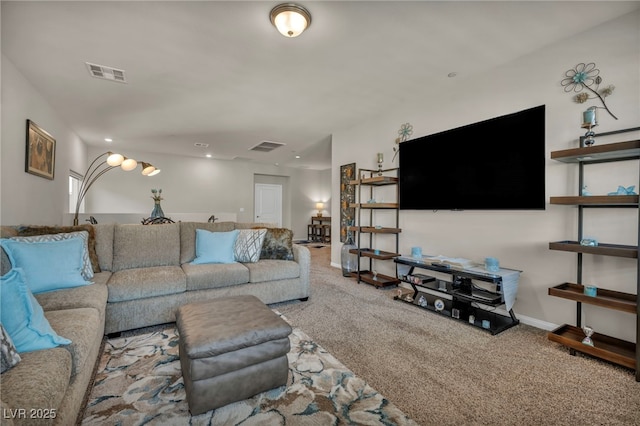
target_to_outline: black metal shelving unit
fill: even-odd
[[[635,195],[606,195],[586,196],[578,196],[550,197],[550,204],[574,206],[578,207],[578,232],[577,241],[561,241],[549,243],[549,249],[576,253],[577,283],[563,283],[548,289],[549,295],[567,299],[576,302],[576,326],[564,324],[548,334],[549,340],[560,343],[569,348],[572,355],[577,351],[615,363],[635,370],[636,381],[640,381],[640,352],[637,347],[640,340],[640,309],[637,302],[637,296],[640,292],[640,259],[638,255],[638,245],[633,246],[607,243],[600,243],[596,246],[582,245],[585,210],[592,208],[640,208],[639,197]],[[584,295],[583,276],[583,258],[584,254],[630,258],[636,259],[636,294],[626,293],[602,288],[598,288],[596,297]],[[640,139],[631,141],[589,146],[552,152],[551,158],[564,163],[577,164],[579,175],[578,192],[580,195],[584,184],[585,165],[626,161],[640,159]],[[636,343],[597,333],[592,336],[594,347],[581,343],[585,335],[582,329],[582,303],[625,312],[636,315]],[[640,130],[639,127],[611,132],[601,133],[597,136],[615,135]],[[640,214],[638,214],[638,227],[640,230]],[[640,232],[635,241],[640,241]]]
[[[358,172],[358,179],[352,180],[350,184],[358,186],[358,202],[349,205],[357,209],[356,217],[357,221],[355,226],[348,227],[349,231],[357,232],[357,249],[349,250],[358,256],[358,271],[351,273],[358,283],[365,282],[380,288],[395,286],[400,282],[396,277],[378,273],[374,273],[374,261],[387,261],[399,256],[399,240],[398,235],[402,230],[398,227],[399,219],[398,188],[399,180],[397,176],[398,168],[394,168],[382,170],[364,169],[360,168]],[[394,202],[365,202],[363,191],[368,192],[368,200],[374,199],[376,187],[395,187]],[[389,235],[395,239],[395,252],[374,249],[374,235],[378,236]],[[389,227],[376,226],[375,212],[380,210],[394,211],[395,217],[394,226]],[[360,268],[362,258],[368,259],[369,270]]]

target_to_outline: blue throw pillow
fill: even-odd
[[[190,263],[195,264],[218,263],[235,263],[235,259],[234,248],[239,231],[237,230],[226,232],[213,232],[201,229],[196,229],[196,258]]]
[[[24,271],[18,268],[14,268],[1,277],[0,288],[0,320],[13,342],[18,352],[26,352],[40,350],[70,344],[70,340],[60,336],[53,330],[44,315],[43,310],[27,286]]]
[[[92,283],[85,280],[82,275],[84,242],[79,237],[57,241],[26,242],[4,239],[0,239],[0,244],[7,254],[13,268],[19,268],[23,269],[26,281],[32,293],[36,294],[44,292],[86,285]]]
[[[91,280],[94,275],[88,247],[89,233],[86,231],[78,231],[76,232],[49,234],[37,235],[21,237],[11,237],[10,239],[14,241],[29,242],[57,241],[72,238],[83,238],[83,265],[81,273],[85,280]]]

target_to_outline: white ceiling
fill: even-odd
[[[300,1],[312,14],[312,26],[298,38],[288,39],[279,34],[270,23],[269,12],[279,1],[121,2],[12,2],[2,1],[2,51],[78,135],[89,145],[105,146],[104,137],[113,137],[112,149],[199,156],[209,153],[220,160],[237,158],[319,170],[330,167],[330,133],[384,113],[409,102],[446,96],[459,79],[467,79],[638,8],[640,2],[548,2],[310,1]],[[126,70],[127,85],[98,79],[89,75],[85,61]],[[269,153],[252,152],[248,149],[265,140],[287,144]],[[195,147],[195,143],[209,144],[208,148]],[[451,71],[459,76],[447,78]]]

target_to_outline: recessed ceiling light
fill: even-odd
[[[213,156],[210,154],[206,154],[207,159],[208,158],[211,158]]]
[[[300,155],[296,155],[295,157],[296,159],[300,159],[301,158]]]
[[[103,139],[107,142],[111,142],[114,140],[110,138],[108,138]]]

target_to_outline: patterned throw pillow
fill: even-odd
[[[293,234],[291,230],[284,228],[268,228],[261,250],[260,259],[269,259],[294,260],[292,240]]]
[[[0,323],[0,373],[3,373],[19,363],[22,360],[16,349],[10,337],[2,325]]]
[[[82,263],[81,276],[88,281],[92,279],[94,275],[89,253],[88,247],[89,233],[86,231],[80,231],[77,232],[49,234],[25,237],[13,237],[9,239],[11,240],[20,242],[31,243],[57,241],[65,240],[71,238],[80,238],[83,240]]]
[[[247,263],[255,263],[260,259],[260,255],[267,230],[265,229],[240,229],[235,245],[234,252],[236,261]]]

